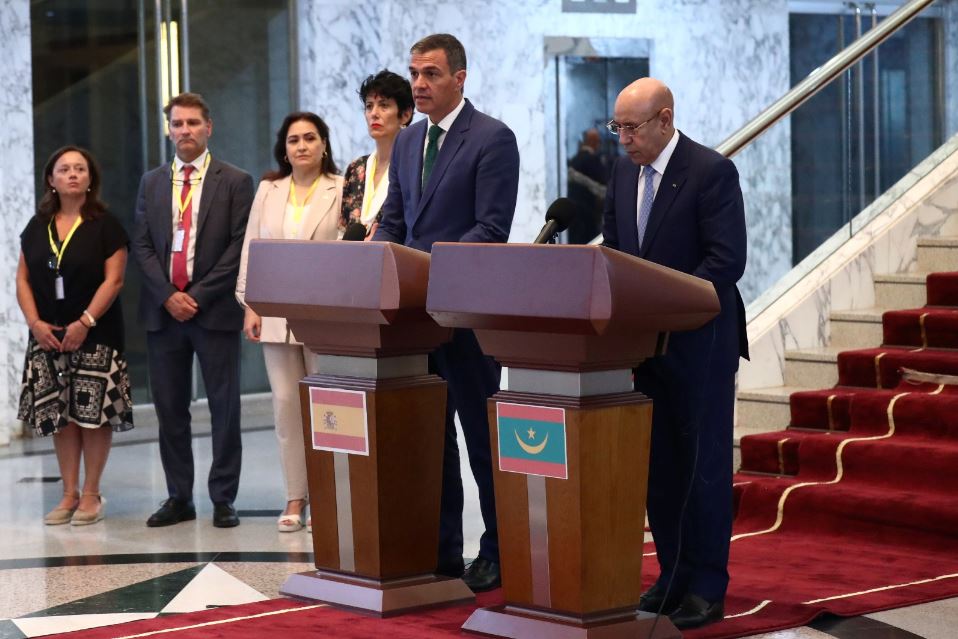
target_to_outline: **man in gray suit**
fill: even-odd
[[[159,166],[143,175],[139,186],[132,253],[144,276],[138,314],[146,330],[151,389],[159,423],[159,444],[169,497],[147,522],[150,527],[165,526],[196,518],[192,492],[194,476],[190,407],[194,353],[199,361],[211,413],[213,459],[208,480],[209,495],[214,505],[213,525],[230,528],[240,523],[233,505],[238,489],[242,451],[240,427],[239,376],[240,339],[244,313],[233,297],[246,225],[254,193],[251,175],[221,160],[213,159],[206,145],[213,129],[208,106],[199,94],[185,93],[173,98],[164,109],[176,155],[172,164]]]

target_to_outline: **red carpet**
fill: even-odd
[[[940,272],[931,274],[926,278],[927,296],[927,303],[931,306],[958,306],[958,272]]]
[[[823,612],[854,615],[958,595],[958,498],[958,387],[904,382],[892,392],[859,392],[848,403],[849,431],[828,431],[827,424],[820,424],[818,432],[790,430],[742,438],[742,471],[736,477],[737,512],[730,570],[732,578],[729,603],[737,593],[749,593],[742,605],[768,600],[787,604],[779,613],[765,607],[760,616],[766,621],[791,619],[796,626]],[[762,630],[743,617],[721,623],[734,635]]]
[[[759,612],[729,619],[714,627],[732,637],[803,624],[823,612],[851,616],[958,595],[958,386],[955,379],[935,379],[903,369],[949,375],[958,373],[958,345],[958,273],[938,273],[927,277],[928,307],[883,314],[884,347],[843,352],[838,356],[839,384],[836,388],[796,393],[790,397],[791,423],[788,430],[745,437],[741,441],[742,468],[736,476],[736,516],[730,563],[731,583],[726,609],[731,613],[767,602]]]

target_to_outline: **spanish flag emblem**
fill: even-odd
[[[566,479],[568,478],[565,429],[565,409],[499,402],[497,406],[498,443],[499,447],[499,469],[504,471]]]
[[[365,392],[315,387],[309,387],[312,442],[314,449],[365,455],[369,455],[368,436],[368,428]]]

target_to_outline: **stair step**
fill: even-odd
[[[847,349],[876,347],[882,343],[883,335],[882,315],[885,309],[875,308],[844,311],[833,311],[830,316],[831,344]]]
[[[925,280],[928,273],[922,272],[891,274],[874,275],[876,306],[880,308],[895,309],[917,308],[926,305],[926,293]]]
[[[917,244],[918,268],[923,271],[930,272],[949,272],[958,271],[958,237],[927,237],[918,239]]]
[[[784,386],[757,389],[751,389],[737,392],[737,404],[738,410],[735,431],[735,439],[737,444],[743,436],[785,429],[790,421],[790,406],[789,399],[792,393],[809,389],[800,387]]]
[[[839,352],[848,349],[844,347],[829,346],[820,348],[786,351],[784,377],[786,386],[792,386],[804,388],[826,388],[834,386],[838,381],[837,357]]]

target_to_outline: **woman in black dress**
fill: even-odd
[[[118,295],[123,283],[128,241],[124,229],[99,200],[100,172],[88,150],[70,146],[57,150],[49,159],[44,170],[46,189],[36,212],[21,235],[21,250],[17,273],[17,298],[30,331],[18,417],[31,425],[40,436],[55,434],[54,442],[64,489],[63,500],[43,519],[47,525],[86,525],[102,520],[105,501],[101,496],[99,484],[110,449],[113,433],[133,428],[129,377],[124,357],[123,322]],[[81,457],[84,463],[84,482],[80,491],[79,476]]]

